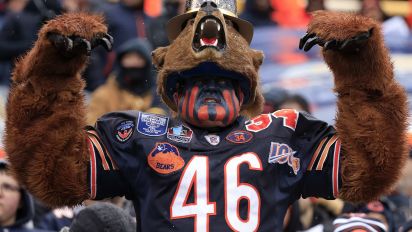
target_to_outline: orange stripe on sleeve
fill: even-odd
[[[105,156],[104,152],[102,148],[102,147],[97,139],[93,136],[89,136],[90,139],[98,151],[99,154],[102,161],[103,169],[106,171],[110,170],[110,168]]]
[[[324,144],[327,139],[327,137],[325,137],[320,143],[317,148],[314,154],[313,155],[309,165],[307,169],[309,171],[311,171],[316,160]]]
[[[335,198],[338,198],[339,192],[339,168],[340,156],[341,144],[340,140],[337,140],[336,143],[334,153],[333,170],[332,174],[333,174],[332,178],[333,188],[333,194]]]
[[[99,142],[101,141],[99,136],[95,131],[91,130],[90,130],[86,132],[90,133],[88,134],[94,135],[97,139],[97,140],[101,146],[104,150],[106,155],[107,155],[110,160],[111,164],[113,170],[117,170],[119,169],[117,165],[112,158],[110,154],[106,148],[103,143]]]
[[[94,149],[91,141],[89,140],[91,139],[87,139],[87,142],[89,146],[90,158],[91,167],[90,168],[90,191],[91,199],[95,199],[96,195],[96,159]]]
[[[338,137],[336,136],[338,135],[335,135],[331,137],[331,138],[328,142],[323,150],[323,151],[317,166],[316,169],[317,170],[322,170],[323,168],[324,163],[328,155],[329,150],[331,146],[335,143]]]

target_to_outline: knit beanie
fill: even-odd
[[[108,203],[100,203],[100,202],[85,208],[78,213],[75,217],[72,223],[70,228],[70,232],[136,232],[136,224],[133,218],[120,208],[112,204]]]

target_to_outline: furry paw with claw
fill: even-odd
[[[108,51],[112,50],[113,37],[108,34],[102,34],[98,35],[90,40],[90,41],[86,39],[79,36],[65,36],[60,34],[54,33],[50,33],[46,35],[49,40],[64,56],[71,57],[81,54],[85,54],[89,56],[92,49],[100,45]]]
[[[313,18],[308,27],[307,34],[301,38],[299,45],[299,49],[303,49],[305,51],[309,51],[313,46],[318,45],[322,47],[324,51],[330,50],[351,53],[359,52],[375,34],[380,34],[375,32],[380,30],[378,23],[371,19],[358,15],[346,13],[318,11],[313,14]]]

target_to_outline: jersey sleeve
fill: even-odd
[[[301,161],[303,175],[301,185],[301,191],[302,197],[321,197],[327,199],[334,199],[338,197],[339,189],[341,185],[340,169],[339,160],[340,162],[341,143],[334,127],[304,112],[300,112],[298,118],[295,134],[295,140],[299,146],[302,154]]]
[[[88,177],[90,195],[90,199],[97,200],[119,196],[124,196],[128,197],[131,193],[130,187],[128,185],[127,177],[122,169],[124,165],[120,157],[127,157],[127,148],[131,146],[127,142],[132,139],[132,132],[135,119],[133,115],[129,114],[111,113],[100,118],[97,122],[94,127],[89,126],[86,128],[87,136],[87,142],[89,149],[90,157],[90,161]],[[122,138],[127,139],[127,141],[120,142],[116,141],[116,134],[114,134],[118,129],[119,125],[123,125],[124,132],[123,130]],[[125,124],[130,126],[128,128],[124,128]],[[127,132],[131,134],[127,137]]]
[[[307,197],[311,196],[320,197],[327,199],[334,199],[338,197],[341,184],[340,169],[340,162],[341,143],[337,134],[325,137],[324,137],[317,146],[311,157],[309,164],[306,169],[304,177],[302,196]]]

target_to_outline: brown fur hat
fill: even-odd
[[[224,72],[229,72],[234,73],[246,79],[249,96],[248,101],[244,103],[241,109],[241,114],[251,117],[261,113],[263,102],[263,97],[260,90],[258,71],[264,57],[263,52],[251,49],[247,41],[244,39],[230,22],[226,21],[223,15],[220,11],[213,11],[212,15],[207,15],[205,11],[200,10],[194,19],[188,21],[186,25],[180,34],[173,42],[170,46],[156,49],[152,54],[153,62],[158,70],[158,92],[166,104],[176,113],[177,107],[167,91],[175,91],[167,87],[167,82],[172,75],[179,74],[185,71],[191,70],[206,62],[211,63],[215,65]],[[194,44],[198,38],[200,24],[204,22],[206,18],[212,18],[221,22],[221,26],[223,26],[225,46],[222,50],[209,47],[199,51],[194,48]]]

